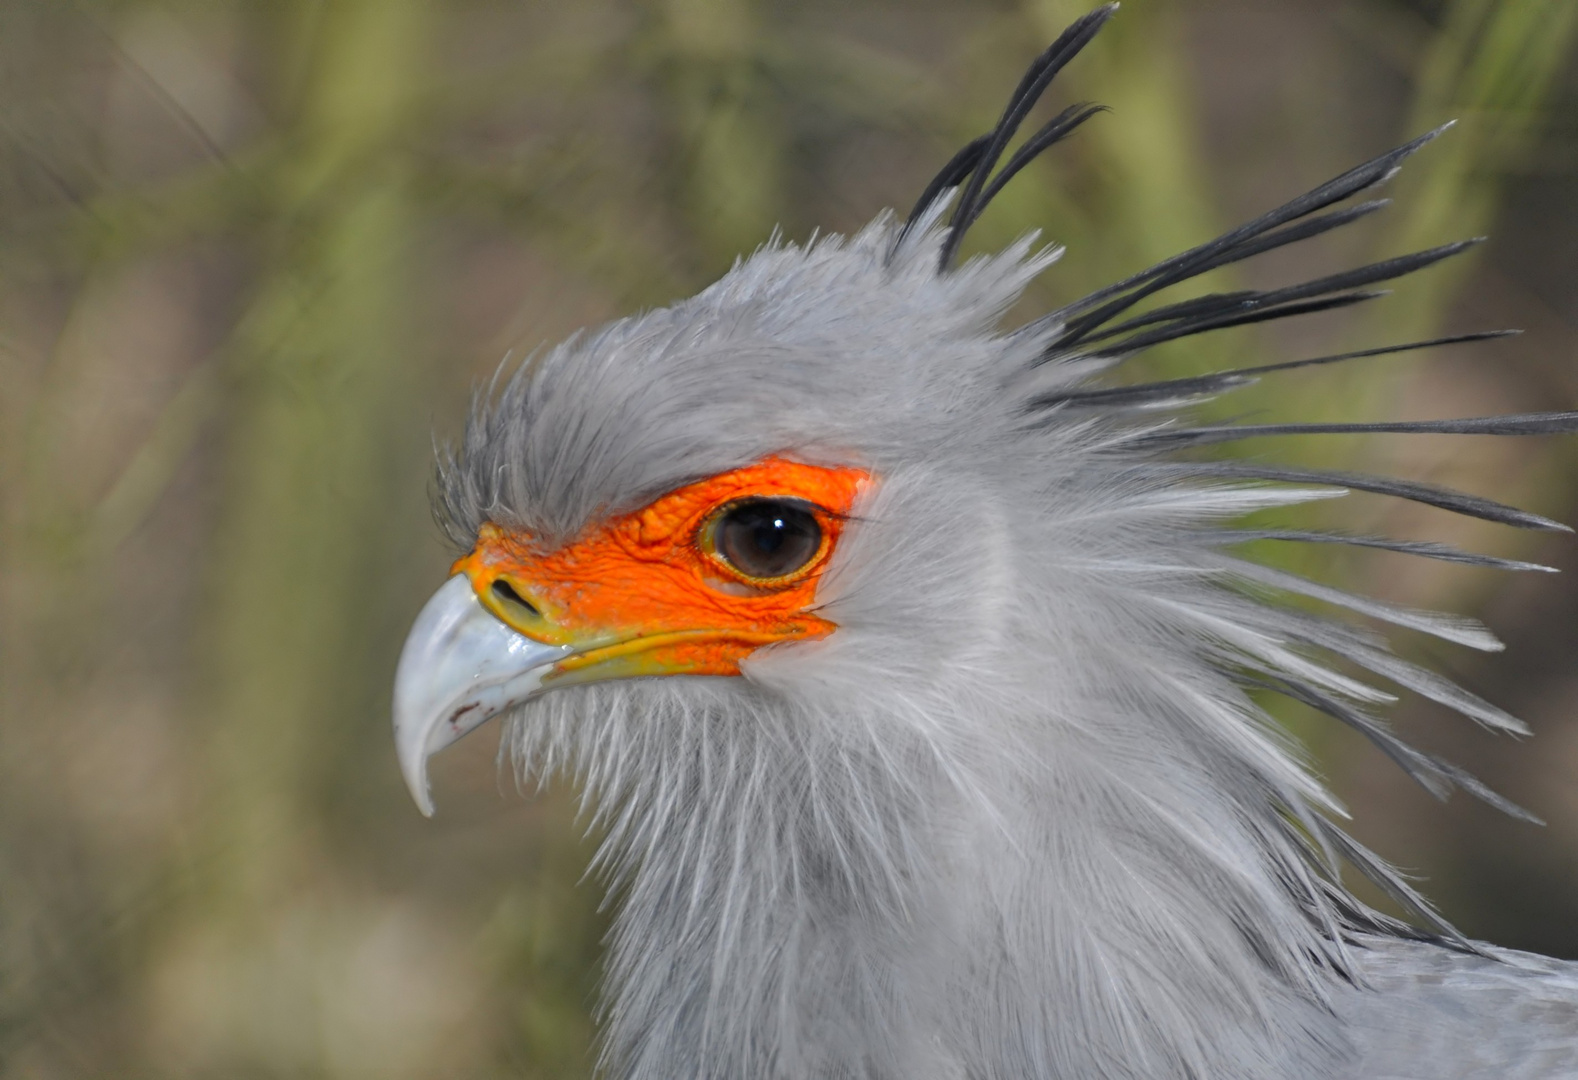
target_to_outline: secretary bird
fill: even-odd
[[[509,718],[505,744],[525,777],[572,774],[602,841],[594,862],[619,906],[607,944],[601,1068],[621,1080],[1372,1080],[1578,1077],[1578,966],[1466,941],[1392,869],[1332,824],[1339,809],[1250,691],[1290,697],[1358,730],[1433,794],[1455,788],[1519,813],[1459,768],[1404,744],[1374,711],[1394,698],[1355,670],[1433,700],[1495,731],[1524,731],[1518,719],[1390,650],[1374,631],[1288,601],[1295,596],[1482,650],[1500,645],[1477,623],[1357,596],[1232,554],[1246,540],[1349,544],[1508,570],[1543,569],[1428,543],[1280,528],[1232,528],[1241,514],[1363,490],[1527,529],[1564,528],[1533,513],[1424,483],[1199,454],[1229,440],[1304,432],[1560,433],[1578,429],[1578,412],[1382,424],[1217,424],[1190,420],[1192,404],[1275,372],[1495,337],[1477,333],[1146,383],[1110,379],[1129,357],[1188,335],[1357,304],[1381,295],[1372,287],[1459,253],[1462,242],[1281,288],[1144,302],[1205,272],[1336,229],[1382,208],[1365,197],[1438,133],[1397,148],[1230,232],[1010,331],[998,320],[1061,252],[1026,237],[994,255],[957,261],[962,236],[1007,181],[1098,110],[1078,104],[1007,149],[1046,86],[1114,13],[1110,4],[1078,20],[1029,68],[997,126],[949,160],[903,222],[885,212],[854,236],[768,244],[694,298],[611,324],[535,357],[478,398],[461,443],[438,463],[437,514],[464,556],[416,620],[395,676],[394,723],[399,760],[416,802],[431,814],[426,760],[493,716]],[[1362,904],[1338,877],[1346,862],[1413,914],[1410,926]]]

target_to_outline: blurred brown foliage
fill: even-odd
[[[420,820],[399,783],[385,713],[401,635],[448,562],[426,510],[430,438],[456,432],[470,385],[514,351],[697,289],[780,224],[790,239],[856,228],[882,206],[905,206],[949,151],[988,124],[1024,62],[1086,5],[1075,0],[543,0],[0,0],[0,1077],[564,1077],[589,1073],[599,916],[569,791],[517,795],[480,735],[438,762],[439,818]],[[991,247],[1034,225],[1071,249],[1028,305],[1077,294],[1187,245],[1452,115],[1464,122],[1411,166],[1388,222],[1247,268],[1241,281],[1275,282],[1482,231],[1496,236],[1474,260],[1430,271],[1371,312],[1176,347],[1155,362],[1177,371],[1431,333],[1520,324],[1531,332],[1508,344],[1287,377],[1222,407],[1285,416],[1415,417],[1574,407],[1578,392],[1578,4],[1556,0],[1134,0],[1059,89],[1115,108],[1013,186],[973,240]],[[1463,801],[1439,807],[1355,738],[1289,714],[1355,815],[1358,835],[1429,879],[1426,888],[1471,935],[1578,956],[1578,687],[1575,580],[1324,553],[1312,571],[1406,603],[1480,612],[1513,648],[1490,660],[1404,643],[1535,725],[1535,743],[1498,742],[1410,701],[1398,719],[1409,736],[1466,764],[1552,822],[1540,832]],[[1568,442],[1374,438],[1288,444],[1289,457],[1352,461],[1489,494],[1578,521],[1578,447]],[[1344,522],[1578,568],[1578,547],[1353,496],[1332,512]]]

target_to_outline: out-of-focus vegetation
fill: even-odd
[[[1086,4],[1072,0],[754,3],[747,0],[0,0],[0,1077],[564,1077],[588,1074],[600,916],[567,792],[521,795],[497,776],[485,735],[438,762],[439,818],[422,821],[401,788],[386,723],[390,674],[406,625],[447,565],[425,505],[431,436],[455,433],[470,384],[514,350],[695,290],[780,224],[789,237],[856,228],[882,206],[905,206],[952,148],[989,124],[1024,63]],[[1179,345],[1152,362],[1178,371],[1510,323],[1532,331],[1513,343],[1292,375],[1221,406],[1282,416],[1428,416],[1572,407],[1578,394],[1578,85],[1572,56],[1578,5],[1562,0],[1135,0],[1067,75],[1058,93],[1115,107],[1011,187],[973,240],[994,247],[1032,224],[1071,249],[1027,304],[1073,295],[1169,254],[1446,118],[1463,124],[1412,164],[1387,221],[1246,267],[1238,281],[1276,282],[1483,231],[1497,238],[1474,259],[1429,271],[1371,312]],[[1464,803],[1439,808],[1355,739],[1290,715],[1356,813],[1358,835],[1431,879],[1427,888],[1471,934],[1578,956],[1578,587],[1572,581],[1328,553],[1312,570],[1403,602],[1480,611],[1515,648],[1490,662],[1442,651],[1436,661],[1536,725],[1534,744],[1497,743],[1408,703],[1400,723],[1553,822],[1540,832]],[[1379,439],[1289,443],[1287,455],[1395,469],[1578,520],[1578,451],[1570,443]],[[1344,522],[1578,567],[1572,540],[1524,536],[1357,496],[1338,510]]]

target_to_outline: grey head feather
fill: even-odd
[[[551,547],[681,484],[773,455],[866,468],[876,476],[818,589],[819,612],[839,629],[825,640],[756,653],[740,678],[630,679],[554,691],[516,710],[506,742],[524,776],[572,775],[603,838],[595,863],[620,907],[608,943],[602,1063],[609,1075],[636,1080],[687,1078],[1280,1080],[1357,1076],[1391,1052],[1361,1014],[1368,986],[1403,987],[1397,1008],[1435,1008],[1426,980],[1485,980],[1500,956],[1462,939],[1399,874],[1333,824],[1343,812],[1249,690],[1288,695],[1359,730],[1429,789],[1498,798],[1460,769],[1408,747],[1369,711],[1396,698],[1351,671],[1367,672],[1498,730],[1521,731],[1516,719],[1389,649],[1376,631],[1288,605],[1290,593],[1482,649],[1496,643],[1472,622],[1383,604],[1221,554],[1236,539],[1366,543],[1413,555],[1495,563],[1438,545],[1226,526],[1249,510],[1366,490],[1530,528],[1560,525],[1489,500],[1406,481],[1280,466],[1187,459],[1190,396],[1224,391],[1281,368],[1394,353],[1410,344],[1135,387],[1111,383],[1125,358],[1164,340],[1368,299],[1363,288],[1461,251],[1441,248],[1285,289],[1213,296],[1130,315],[1143,300],[1208,270],[1336,227],[1381,207],[1331,208],[1382,183],[1435,132],[1356,168],[1244,226],[1018,329],[1000,328],[1003,313],[1060,254],[1031,237],[954,267],[960,236],[1000,187],[992,171],[1044,86],[1113,12],[1110,5],[1081,20],[1031,68],[999,126],[954,157],[906,223],[885,212],[859,233],[796,245],[775,238],[694,298],[612,324],[532,357],[478,399],[459,446],[439,461],[438,514],[462,547],[486,520],[524,529]],[[1420,931],[1370,910],[1341,884],[1346,861],[1412,911]],[[1456,426],[1509,433],[1569,430],[1566,416]],[[1030,138],[1049,145],[1087,116],[1076,111]],[[1578,981],[1565,974],[1541,991],[1571,1005]]]

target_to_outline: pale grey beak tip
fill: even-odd
[[[479,602],[466,575],[456,575],[439,588],[417,617],[402,650],[395,677],[393,725],[398,761],[406,784],[419,810],[428,818],[435,814],[426,763],[430,757],[496,716],[531,697],[540,689],[542,677],[554,663],[575,651],[569,647],[544,644],[528,638],[498,620]]]

